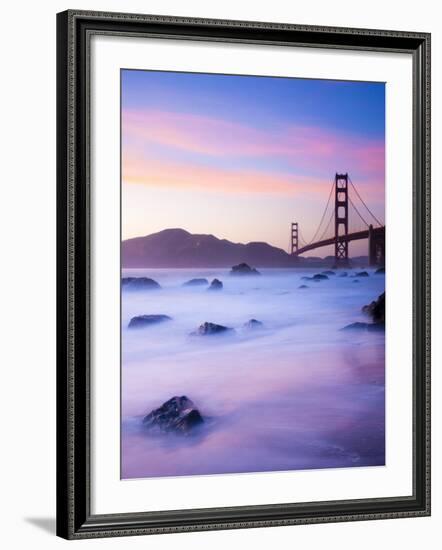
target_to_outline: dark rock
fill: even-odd
[[[346,272],[341,272],[339,275],[339,277],[347,277],[348,275],[348,273]]]
[[[312,277],[307,276],[303,276],[302,275],[301,280],[304,280],[308,281],[312,280]]]
[[[357,277],[369,277],[369,273],[366,271],[360,271],[362,272],[358,272],[354,275]]]
[[[251,268],[248,264],[244,263],[240,263],[240,264],[233,266],[231,270],[230,275],[261,275],[261,273],[257,270],[255,268]]]
[[[322,272],[322,274],[327,275],[336,275],[336,273],[334,271],[330,270],[326,270]]]
[[[149,429],[155,429],[161,432],[171,432],[186,435],[192,430],[204,422],[202,415],[191,400],[185,396],[175,396],[164,403],[158,408],[151,411],[143,420],[143,424]]]
[[[251,319],[244,324],[244,328],[251,329],[261,328],[263,325],[263,323],[262,322],[255,319]]]
[[[340,330],[358,330],[379,331],[383,331],[385,328],[385,291],[374,301],[371,304],[363,306],[362,311],[371,317],[373,322],[371,323],[356,322],[346,326]]]
[[[327,275],[323,274],[316,274],[313,276],[313,280],[316,281],[324,280],[328,280],[330,278]]]
[[[207,290],[211,291],[218,290],[222,290],[223,288],[223,283],[217,279],[213,279],[208,289]]]
[[[234,332],[233,328],[228,327],[209,322],[206,322],[199,326],[197,330],[191,333],[191,335],[198,336],[215,335],[224,334],[230,332]]]
[[[303,284],[304,285],[301,285],[297,288],[301,289],[305,289],[309,288],[308,286]]]
[[[341,330],[366,330],[368,326],[368,323],[358,322],[354,322],[342,328]]]
[[[195,278],[183,283],[182,287],[183,286],[207,286],[209,283],[207,279],[203,278]]]
[[[150,278],[144,277],[127,277],[122,279],[122,289],[127,290],[148,290],[159,289],[162,287],[156,281]]]
[[[350,324],[346,326],[339,330],[344,330],[373,331],[380,331],[384,330],[384,325],[381,324],[371,323],[356,322]]]
[[[375,274],[385,274],[385,267],[382,267],[378,268],[375,272]]]
[[[353,282],[354,283],[359,283],[359,280],[358,279],[354,279]]]
[[[137,316],[132,318],[128,324],[128,328],[143,328],[151,325],[160,323],[171,320],[171,317],[164,315],[143,315]]]
[[[362,311],[371,317],[374,323],[385,323],[385,291],[378,298],[367,305],[363,306]]]

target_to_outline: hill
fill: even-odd
[[[334,256],[328,256],[324,258],[316,257],[302,257],[294,258],[282,249],[272,246],[265,242],[235,243],[225,239],[219,239],[213,235],[203,234],[192,234],[182,229],[167,229],[150,235],[129,239],[122,242],[122,268],[204,268],[229,267],[244,262],[254,267],[332,267],[334,263]],[[352,266],[366,266],[368,260],[366,256],[351,259]]]
[[[287,267],[296,265],[296,260],[283,250],[263,242],[252,242],[247,244],[235,243],[225,239],[219,239],[213,235],[199,234],[192,234],[182,229],[167,229],[156,233],[123,241],[122,246],[122,264],[124,268],[137,267],[166,268],[229,267],[242,261],[257,267]]]

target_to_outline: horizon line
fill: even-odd
[[[212,233],[193,233],[185,229],[177,227],[170,227],[147,234],[130,237],[125,239],[121,238],[121,244],[132,240],[145,238],[154,235],[168,231],[179,231],[192,236],[206,236],[213,237],[220,241],[225,241],[237,245],[242,245],[246,246],[252,244],[264,244],[268,246],[282,251],[290,257],[293,255],[282,248],[271,244],[266,241],[253,241],[245,242],[235,241],[225,238],[221,238]],[[300,255],[296,257],[307,259],[312,259],[319,258],[323,260],[334,256],[332,254],[324,256],[308,256]],[[349,256],[348,260],[368,257],[368,254],[366,255]],[[332,244],[325,246],[333,246]]]

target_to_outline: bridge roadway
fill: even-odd
[[[312,250],[326,246],[335,244],[335,236],[330,238],[315,242],[300,248],[293,254],[297,256]],[[346,236],[341,236],[340,239],[348,242],[358,240],[367,239],[369,236],[369,230],[367,229],[362,231],[350,233]],[[372,233],[375,238],[377,233],[381,233],[386,230],[383,226],[379,228],[373,228]]]

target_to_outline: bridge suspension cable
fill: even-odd
[[[334,218],[334,214],[335,214],[334,210],[332,210],[331,215],[327,224],[323,232],[318,240],[318,241],[322,241],[327,233],[329,229],[331,223]]]
[[[349,175],[348,178],[353,189],[360,200],[366,209],[379,226],[382,227],[384,224],[379,221],[378,219],[369,208],[366,204],[364,200],[362,198],[357,189],[353,183]],[[357,210],[356,207],[355,210]]]
[[[366,226],[368,229],[369,225],[369,224],[362,215],[352,200],[350,194],[349,196],[349,201],[360,218]]]
[[[318,234],[323,222],[329,206],[332,195],[335,185],[334,181],[333,183],[330,190],[330,191],[326,205],[321,218],[318,226],[316,230],[312,239],[308,242],[306,242],[306,246],[312,244],[315,240]]]
[[[300,229],[298,229],[298,234],[300,243],[302,246],[303,247],[307,245],[306,241],[303,237],[302,233]]]
[[[331,210],[330,215],[328,215],[329,207],[331,203],[331,199],[336,185],[336,178],[332,184],[327,200],[318,225],[314,234],[311,240],[306,241],[298,226],[297,237],[299,239],[298,248],[311,248],[310,245],[335,238],[333,230],[331,235],[328,233],[333,220],[337,214],[336,205]],[[347,193],[347,209],[350,207],[357,215],[350,216],[350,219],[353,219],[353,228],[348,233],[357,233],[369,229],[371,225],[376,225],[381,228],[385,226],[375,215],[366,204],[350,177],[346,174],[345,176],[348,180],[353,191],[369,215],[369,217],[361,212],[361,206],[354,204],[358,201],[352,199],[352,193]],[[345,213],[346,219],[349,220],[348,209]]]

